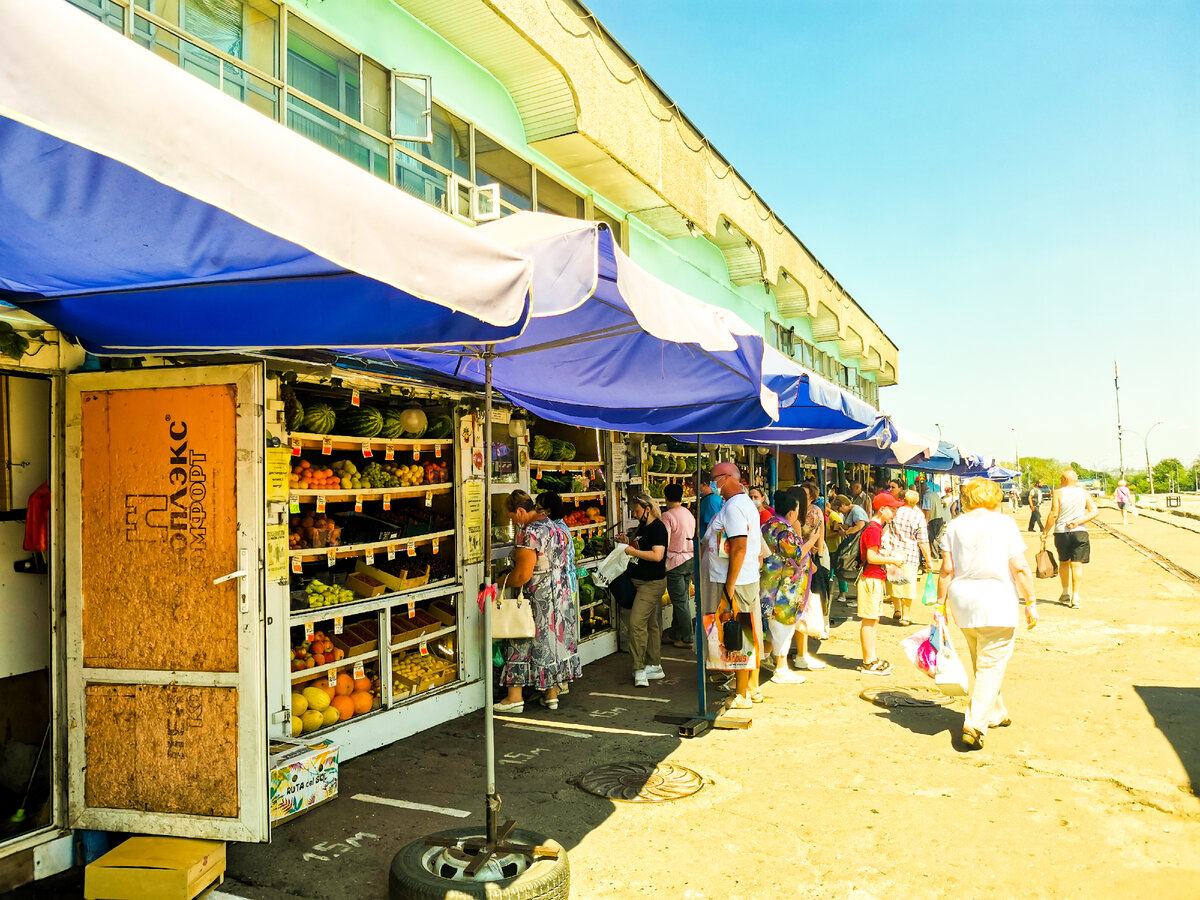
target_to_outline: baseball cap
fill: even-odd
[[[895,498],[891,493],[885,491],[877,494],[873,500],[873,510],[878,511],[886,507],[898,508],[905,505]]]
[[[733,462],[725,461],[716,464],[712,470],[714,478],[720,475],[725,475],[730,476],[736,479],[740,479],[740,473],[738,467]]]

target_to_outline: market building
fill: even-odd
[[[0,306],[0,424],[6,432],[0,517],[0,612],[12,625],[0,640],[0,728],[6,737],[2,788],[27,814],[0,837],[12,884],[61,871],[75,860],[74,829],[170,833],[238,840],[267,840],[271,825],[301,810],[267,788],[271,744],[302,733],[330,737],[345,759],[480,707],[490,661],[478,653],[474,590],[513,539],[499,499],[513,487],[561,492],[584,568],[601,557],[604,534],[621,520],[621,491],[631,475],[652,484],[695,476],[692,455],[630,435],[529,417],[503,403],[495,412],[493,441],[484,444],[479,392],[452,380],[340,368],[321,355],[245,358],[232,353],[190,368],[153,356],[103,363],[27,312]],[[468,226],[527,210],[604,223],[616,248],[665,284],[736,315],[778,351],[877,408],[880,388],[897,382],[897,349],[861,307],[583,6],[567,0],[413,0],[278,4],[265,0],[46,0],[73,5],[166,61],[377,177],[382,191],[399,189]],[[154,560],[137,541],[165,555],[226,566],[216,585],[190,581],[182,598],[145,595],[142,569]],[[617,649],[612,610],[580,591],[581,656],[587,662]],[[45,548],[28,526],[42,484],[53,487]],[[201,769],[187,766],[191,740],[201,733],[216,737]],[[159,433],[142,433],[147,403],[158,412]],[[489,467],[493,501],[485,505],[478,477]],[[104,543],[96,535],[120,533],[127,544]],[[484,560],[482,528],[497,546]],[[201,689],[227,692],[223,707]],[[238,164],[273,166],[267,155]],[[262,444],[257,460],[238,451]],[[131,685],[131,672],[157,673]]]

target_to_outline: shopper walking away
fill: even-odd
[[[889,552],[902,558],[905,562],[899,567],[903,581],[888,580],[888,596],[892,600],[896,622],[903,627],[911,626],[910,613],[912,603],[917,597],[918,570],[921,559],[925,561],[927,571],[932,574],[934,567],[930,549],[927,524],[922,513],[917,507],[919,496],[916,491],[909,490],[905,494],[905,505],[896,510],[889,530],[890,536]]]
[[[510,639],[506,643],[501,681],[507,688],[507,698],[494,706],[500,712],[523,712],[523,687],[532,687],[542,692],[541,703],[551,709],[557,709],[559,686],[582,676],[578,652],[578,616],[568,573],[572,535],[565,527],[554,522],[544,509],[537,507],[528,493],[517,489],[508,496],[509,518],[519,529],[514,552],[514,569],[501,581],[504,587],[523,588],[532,605],[536,635],[529,639]]]
[[[775,495],[775,514],[762,525],[763,550],[766,554],[760,573],[760,600],[775,662],[773,681],[783,683],[802,683],[806,678],[788,667],[787,658],[794,633],[800,650],[806,659],[806,636],[800,614],[809,596],[810,577],[813,570],[810,555],[817,541],[816,532],[805,526],[808,537],[804,538],[796,531],[800,526],[800,504],[794,495],[779,490]]]
[[[943,610],[947,605],[964,636],[970,653],[974,679],[963,721],[962,740],[966,748],[981,749],[988,728],[1012,724],[1000,693],[1003,679],[1014,648],[1014,637],[1018,619],[1018,597],[1024,598],[1027,623],[1031,629],[1037,621],[1034,581],[1026,558],[1024,544],[1015,521],[999,512],[1004,495],[994,482],[975,477],[961,487],[963,513],[949,525],[943,538],[943,553],[938,595]]]
[[[668,530],[668,540],[666,560],[666,577],[667,589],[672,605],[672,624],[669,636],[676,648],[689,649],[693,648],[693,638],[695,611],[689,589],[692,581],[694,561],[694,539],[696,532],[696,521],[692,513],[681,504],[683,491],[681,484],[668,484],[664,491],[666,506],[661,518]]]
[[[741,621],[752,628],[757,657],[761,660],[762,648],[762,619],[759,598],[759,579],[761,548],[761,535],[757,511],[742,487],[737,466],[731,462],[722,462],[713,467],[713,477],[725,503],[710,524],[705,535],[704,559],[708,584],[703,594],[706,614],[730,611]],[[736,695],[731,705],[735,708],[745,709],[764,699],[758,684],[758,667],[751,671],[736,671]]]
[[[656,501],[645,493],[637,493],[630,498],[630,511],[639,523],[634,537],[626,548],[626,553],[634,558],[627,570],[636,590],[630,614],[629,635],[633,669],[633,684],[638,687],[649,687],[649,682],[666,678],[661,663],[661,599],[666,589],[666,553],[669,537]]]
[[[856,480],[851,482],[850,487],[850,498],[853,504],[859,507],[864,513],[868,520],[873,513],[872,498],[863,488],[862,482]]]
[[[711,522],[720,510],[724,502],[715,485],[713,471],[709,469],[704,469],[701,474],[697,507],[697,533],[703,537],[706,533]]]
[[[856,583],[861,570],[859,540],[862,531],[869,522],[870,516],[846,496],[838,495],[833,502],[833,509],[842,516],[842,521],[838,523],[831,522],[830,529],[835,534],[840,535],[841,540],[831,558],[831,576],[838,579],[840,592],[849,600],[848,590],[851,585]]]
[[[1059,556],[1062,593],[1058,601],[1069,603],[1071,608],[1078,608],[1080,601],[1080,586],[1083,566],[1090,561],[1090,539],[1086,524],[1099,514],[1091,494],[1078,485],[1078,475],[1073,469],[1065,469],[1061,477],[1061,486],[1053,492],[1050,510],[1041,539],[1043,549],[1049,533],[1053,532],[1055,547]]]
[[[874,515],[862,532],[859,541],[862,570],[857,583],[857,602],[860,621],[860,640],[863,657],[858,671],[874,675],[889,675],[893,671],[890,663],[877,657],[876,650],[876,631],[886,593],[887,576],[885,566],[903,564],[903,557],[886,555],[883,550],[883,528],[892,521],[899,502],[889,493],[883,490],[873,500]]]
[[[1122,524],[1128,524],[1128,515],[1129,511],[1133,506],[1133,498],[1125,480],[1121,478],[1114,493],[1114,499],[1121,513],[1122,519]]]
[[[1028,503],[1031,512],[1027,530],[1032,533],[1035,529],[1035,524],[1040,532],[1045,530],[1042,522],[1040,508],[1043,499],[1040,484],[1034,484],[1029,491],[1028,499]]]
[[[947,515],[938,484],[923,480],[920,487],[921,501],[921,509],[925,517],[928,529],[930,548],[936,558],[940,553],[938,541],[946,522]]]

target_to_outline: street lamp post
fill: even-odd
[[[1013,435],[1015,456],[1016,456],[1016,466],[1019,476],[1020,489],[1023,490],[1023,472],[1022,472],[1017,435],[1015,427],[1010,428]]]
[[[1147,472],[1149,483],[1149,488],[1151,496],[1155,496],[1155,490],[1153,473],[1150,464],[1150,459],[1148,451],[1148,440],[1150,435],[1154,428],[1164,422],[1158,421],[1148,428],[1144,438],[1144,448]]]

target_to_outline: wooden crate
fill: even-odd
[[[84,897],[88,900],[191,900],[222,882],[226,864],[226,846],[224,842],[167,837],[132,837],[85,868]]]

